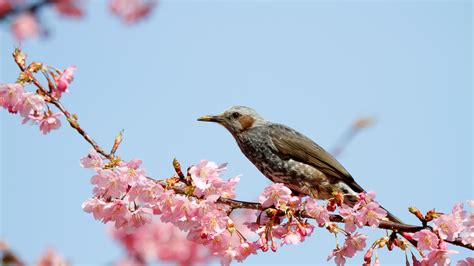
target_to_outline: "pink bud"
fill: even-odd
[[[271,243],[271,249],[274,253],[275,252],[277,251],[277,245],[273,237],[272,236]]]
[[[374,248],[375,247],[372,247],[368,249],[364,256],[364,261],[370,265],[371,259],[373,254]]]

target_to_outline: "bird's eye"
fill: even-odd
[[[234,112],[233,114],[232,112],[232,117],[236,119],[240,117],[240,113],[236,112]]]

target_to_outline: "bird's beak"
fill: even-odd
[[[220,116],[206,115],[201,117],[200,116],[197,120],[199,121],[212,122],[220,122],[222,120]]]

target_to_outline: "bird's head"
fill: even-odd
[[[215,122],[222,125],[226,128],[233,134],[237,134],[246,131],[251,128],[268,123],[259,114],[252,109],[248,107],[242,106],[233,106],[225,111],[221,114],[217,115],[206,115],[199,118],[198,117],[198,121]]]

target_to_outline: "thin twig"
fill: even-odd
[[[114,156],[104,151],[104,149],[88,134],[82,128],[79,124],[76,118],[71,115],[61,103],[59,100],[54,98],[40,83],[33,74],[29,72],[25,66],[18,64],[20,70],[30,75],[30,77],[33,83],[43,95],[47,96],[46,100],[56,106],[65,116],[71,127],[75,129],[96,151],[111,161],[114,157]]]

